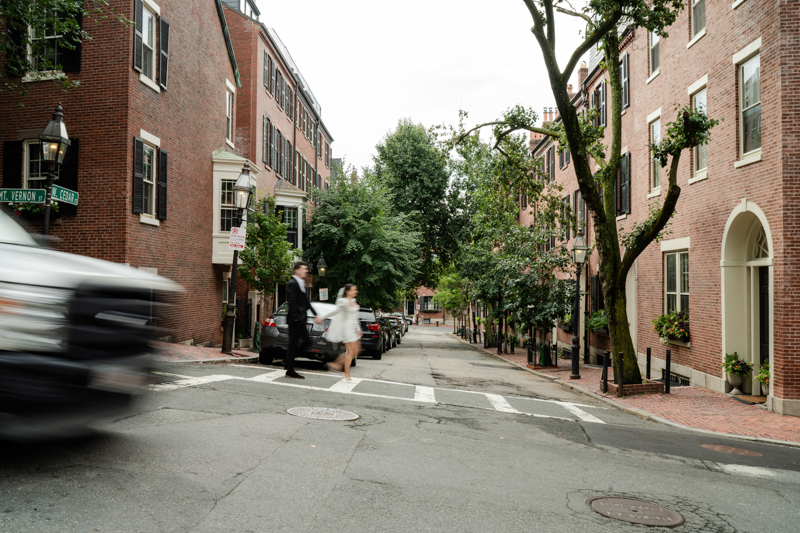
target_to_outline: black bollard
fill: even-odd
[[[670,394],[671,370],[671,350],[667,349],[666,352],[665,387],[665,393]]]
[[[610,361],[610,351],[605,351],[603,357],[602,380],[602,392],[607,394],[608,390],[608,369]]]
[[[527,364],[529,365],[533,365],[533,352],[531,339],[530,338],[527,344]]]
[[[619,351],[617,358],[617,371],[615,374],[616,379],[618,388],[617,393],[617,397],[621,398],[623,395],[624,382],[623,375],[624,377],[623,368],[623,353]]]
[[[515,339],[514,335],[511,335],[510,340],[510,353],[513,354],[516,352],[514,350],[515,346]]]
[[[502,340],[503,334],[500,332],[498,332],[497,337],[497,354],[500,355],[502,354],[503,344],[503,338]]]
[[[650,380],[651,374],[651,349],[649,346],[646,350],[646,379]]]

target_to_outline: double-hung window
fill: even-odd
[[[664,269],[665,275],[665,312],[679,311],[685,313],[688,317],[689,309],[689,274],[688,251],[671,253],[665,255],[665,265]]]
[[[651,150],[650,159],[650,173],[651,181],[650,185],[651,193],[659,190],[661,186],[661,163],[656,159],[655,155]],[[658,144],[661,140],[661,133],[660,118],[650,122],[650,140],[652,144]]]
[[[42,158],[40,143],[38,139],[25,142],[25,165],[25,179],[24,188],[31,189],[44,189],[46,186],[46,179],[48,175],[48,164]],[[56,171],[56,180],[58,180],[59,171]]]
[[[155,80],[155,15],[145,5],[143,10],[142,39],[142,74],[152,80]]]
[[[143,214],[154,217],[155,211],[155,151],[152,147],[145,144],[143,148]]]
[[[220,232],[229,232],[233,226],[233,222],[236,216],[236,210],[234,204],[234,197],[233,186],[236,180],[226,179],[221,179],[220,204]]]
[[[695,147],[693,156],[694,162],[694,172],[695,176],[707,169],[707,144],[703,144]],[[694,108],[706,112],[707,98],[707,90],[704,88],[692,96],[692,103]]]
[[[760,55],[756,55],[740,65],[741,109],[740,123],[741,127],[741,155],[744,156],[761,148],[761,118],[760,75]]]
[[[226,90],[226,138],[229,142],[233,143],[233,105],[234,95],[231,90]]]
[[[706,26],[705,17],[705,0],[691,0],[692,5],[691,18],[691,27],[692,31],[691,33],[693,38],[697,36]]]
[[[659,51],[660,45],[660,38],[658,34],[652,31],[650,33],[649,45],[650,53],[649,51],[650,63],[650,74],[652,75],[659,71],[660,65],[660,55]]]
[[[30,46],[31,52],[29,56],[34,70],[39,71],[47,71],[54,70],[56,65],[61,62],[61,57],[64,52],[64,48],[59,44],[63,37],[56,29],[56,20],[52,19],[40,30],[31,29],[30,42]],[[48,12],[48,18],[53,18],[52,12]]]
[[[626,53],[620,62],[621,91],[622,105],[623,110],[630,105],[629,63],[629,54]]]

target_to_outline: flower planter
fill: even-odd
[[[732,390],[730,392],[731,395],[740,395],[743,393],[738,389],[742,384],[743,380],[742,376],[734,374],[729,374],[727,377],[728,382],[732,386]]]
[[[668,335],[668,340],[683,343],[689,343],[691,337],[687,334],[682,336]]]
[[[769,395],[769,384],[767,383],[760,383],[762,395],[767,396]]]
[[[648,394],[660,394],[665,392],[665,385],[663,382],[653,381],[647,381],[649,382],[638,384],[629,384],[623,385],[623,396],[630,396]],[[618,385],[610,382],[608,384],[608,394],[613,397],[617,395]],[[600,383],[602,389],[602,380]]]
[[[252,348],[252,338],[247,338],[249,339],[239,339],[238,342],[238,348],[243,350],[244,349],[248,349]]]
[[[571,324],[569,323],[560,323],[559,326],[559,328],[565,332],[569,333],[572,332]]]
[[[608,327],[602,327],[604,328],[599,328],[594,330],[590,330],[593,332],[591,333],[607,336],[609,336],[609,332]]]

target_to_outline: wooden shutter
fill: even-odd
[[[631,214],[631,190],[630,192],[631,186],[631,155],[629,151],[622,159],[620,166],[621,171],[620,186],[620,212],[626,214]]]
[[[6,50],[5,74],[11,77],[21,77],[25,76],[28,67],[27,48],[22,43],[22,32],[18,30],[11,28],[6,25],[8,34],[8,39],[12,46]]]
[[[570,162],[570,150],[568,146],[566,149],[565,159],[567,166]]]
[[[162,221],[167,219],[167,188],[168,156],[166,152],[159,149],[158,152],[158,176],[157,187],[158,191],[157,202],[157,218]]]
[[[268,123],[267,115],[263,115],[262,120],[262,161],[266,166],[267,160],[267,141],[268,129],[267,131]]]
[[[555,176],[555,147],[554,145],[550,147],[551,157],[551,165],[550,180],[554,182]]]
[[[77,31],[71,32],[63,37],[75,47],[72,49],[58,48],[64,52],[60,61],[63,72],[79,72],[81,67],[82,41],[80,33],[82,26],[82,9],[75,14],[75,20],[78,27]],[[61,203],[63,205],[70,205]]]
[[[14,188],[18,189],[22,188],[23,154],[23,141],[5,141],[3,144],[3,165],[2,188]]]
[[[143,213],[143,183],[144,165],[143,156],[144,144],[142,139],[134,137],[133,177],[133,197],[132,199],[133,213]]]
[[[141,73],[143,68],[142,45],[143,47],[143,0],[134,0],[134,49],[133,54],[134,60],[133,69]]]
[[[169,42],[170,24],[161,17],[159,20],[159,45],[160,49],[159,60],[159,85],[163,90],[167,90],[168,69],[169,59]]]
[[[565,220],[569,221],[571,213],[571,209],[570,200],[571,200],[570,195],[564,196],[564,206],[565,210],[564,217]],[[570,240],[571,236],[570,226],[568,222],[565,226],[564,237],[565,242]]]
[[[297,178],[294,173],[294,158],[293,160],[294,153],[292,143],[287,140],[287,171],[293,181]]]
[[[79,192],[78,176],[79,170],[79,138],[73,138],[60,171],[57,184],[72,191]],[[73,215],[77,214],[77,206],[61,202],[59,206],[59,211],[61,215]]]
[[[591,309],[593,313],[598,311],[598,300],[599,284],[597,275],[593,275],[591,278]]]

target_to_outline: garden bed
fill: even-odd
[[[647,381],[649,382],[638,384],[629,384],[623,386],[623,396],[629,396],[645,394],[656,394],[665,392],[665,387],[663,382],[653,381]],[[616,396],[618,391],[618,385],[609,381],[608,386],[608,394],[612,396]],[[602,380],[600,384],[602,391]]]

